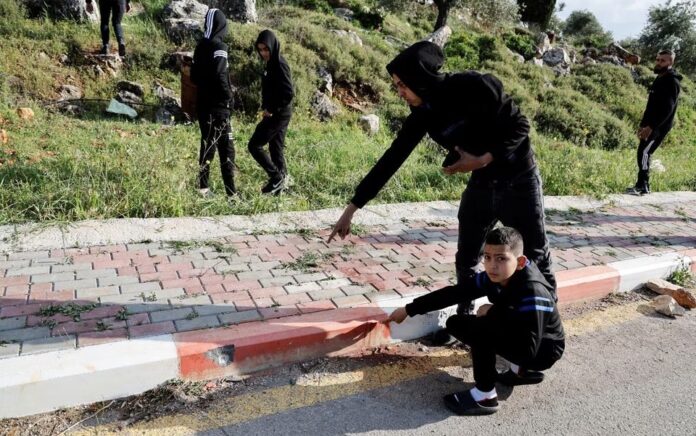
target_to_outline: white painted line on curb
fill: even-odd
[[[64,350],[0,360],[0,419],[25,416],[73,406],[123,397],[143,392],[171,379],[176,379],[179,374],[179,364],[177,350],[171,334],[91,346],[74,350]]]
[[[683,264],[687,266],[691,264],[691,259],[681,254],[672,252],[656,255],[643,257],[610,263],[607,265],[614,268],[619,272],[620,278],[619,292],[627,292],[642,287],[649,280],[657,278],[666,278],[675,270]]]

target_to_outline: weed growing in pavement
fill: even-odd
[[[71,318],[75,321],[80,321],[81,313],[90,311],[99,306],[99,303],[78,304],[76,303],[65,303],[67,304],[55,305],[51,304],[43,307],[38,311],[38,315],[42,317],[49,317],[57,314],[61,314]]]
[[[115,316],[115,319],[121,321],[126,321],[129,317],[130,313],[128,311],[126,307],[122,307],[117,313]]]
[[[285,262],[282,264],[282,268],[287,269],[308,272],[320,266],[321,263],[331,258],[332,255],[327,253],[321,253],[306,251],[299,257],[291,262]]]
[[[683,260],[678,267],[667,277],[667,281],[668,281],[679,286],[686,287],[693,286],[694,282],[694,276],[691,270],[689,265]]]

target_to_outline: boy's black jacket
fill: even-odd
[[[411,303],[406,305],[406,310],[409,316],[426,313],[461,303],[467,304],[477,298],[486,296],[493,305],[486,315],[507,329],[512,340],[522,347],[528,347],[534,354],[538,351],[541,339],[564,342],[564,332],[559,313],[552,294],[553,287],[548,283],[532,261],[524,268],[514,273],[507,286],[503,287],[491,282],[485,272],[478,273],[459,285],[446,287],[417,298]]]
[[[671,68],[666,74],[657,77],[652,84],[649,90],[649,95],[646,107],[640,126],[642,127],[649,126],[654,130],[665,134],[670,130],[673,125],[679,96],[681,88],[680,82],[683,77]]]
[[[195,48],[191,70],[191,79],[197,87],[197,111],[202,112],[229,111],[233,101],[232,87],[230,83],[228,69],[228,57],[227,46],[223,41],[227,33],[227,21],[223,13],[217,9],[212,8],[207,11],[204,28],[204,36]]]
[[[269,48],[271,56],[267,63],[262,79],[262,108],[272,114],[284,112],[289,109],[290,104],[294,96],[293,85],[289,66],[285,59],[280,55],[280,44],[275,35],[269,30],[265,30],[259,34],[256,44],[263,43]]]

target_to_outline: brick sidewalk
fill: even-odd
[[[381,300],[421,293],[448,284],[454,275],[457,229],[452,221],[430,222],[407,221],[397,225],[368,227],[358,237],[326,245],[326,232],[282,233],[226,237],[203,243],[164,243],[130,244],[0,254],[0,358],[85,346],[137,337],[200,329],[360,305]],[[556,270],[571,269],[696,247],[696,207],[696,201],[625,207],[604,207],[594,212],[549,212],[547,226]]]

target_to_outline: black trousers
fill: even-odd
[[[199,164],[200,168],[199,177],[199,186],[201,189],[208,188],[209,174],[210,164],[215,155],[216,147],[219,152],[220,158],[222,177],[227,195],[232,195],[236,193],[234,178],[234,168],[235,152],[231,134],[230,115],[229,111],[223,111],[219,112],[198,112],[199,125],[201,133],[201,141],[199,157]]]
[[[549,368],[562,356],[565,345],[564,341],[542,340],[539,348],[536,353],[527,346],[520,345],[511,334],[515,331],[515,326],[507,326],[496,323],[493,318],[487,316],[479,317],[472,315],[454,315],[447,320],[446,327],[450,334],[471,347],[471,351],[475,384],[478,389],[485,392],[491,391],[495,386],[497,375],[496,366],[496,354],[526,370],[542,371]]]
[[[109,33],[109,19],[111,16],[111,19],[115,34],[119,45],[124,45],[125,41],[121,24],[122,19],[126,11],[126,0],[98,0],[100,15],[100,26],[102,42],[105,45],[109,43],[110,36]]]
[[[551,260],[548,241],[545,230],[545,219],[541,178],[537,168],[535,168],[511,181],[480,181],[472,178],[462,195],[458,216],[459,223],[458,240],[458,250],[456,256],[456,266],[457,276],[459,281],[473,274],[480,260],[486,236],[498,221],[519,231],[523,237],[524,255],[536,263],[539,269],[550,284],[556,289],[556,280],[551,268]]]
[[[650,159],[655,150],[659,147],[667,134],[658,131],[654,131],[647,140],[641,140],[638,147],[637,153],[638,175],[637,182],[635,186],[637,189],[649,191],[650,187],[649,183]]]
[[[250,153],[271,179],[277,180],[287,174],[287,168],[284,154],[285,142],[285,138],[291,117],[291,111],[288,107],[288,109],[274,114],[270,117],[266,117],[257,125],[248,145],[248,149]],[[265,144],[269,145],[269,154],[264,149]]]

